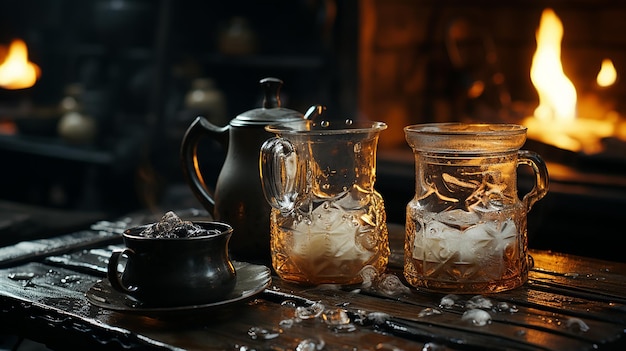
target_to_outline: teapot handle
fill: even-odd
[[[547,194],[549,183],[549,179],[547,167],[542,158],[536,152],[525,150],[518,150],[518,165],[526,165],[531,167],[535,176],[534,187],[523,197],[522,201],[526,211],[528,212],[535,203]]]
[[[292,212],[295,207],[295,202],[300,184],[298,180],[298,161],[295,148],[292,143],[285,139],[279,137],[275,137],[265,141],[261,147],[260,153],[259,168],[263,192],[268,203],[274,208],[278,209],[284,214]]]
[[[215,201],[201,173],[197,155],[197,150],[199,142],[205,134],[212,137],[217,141],[225,148],[228,146],[228,131],[230,126],[220,127],[214,125],[202,116],[198,116],[192,123],[187,130],[182,140],[180,152],[180,158],[184,177],[191,188],[194,194],[207,210],[211,213],[214,211]]]

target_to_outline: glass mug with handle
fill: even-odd
[[[386,214],[382,197],[374,188],[375,176],[375,159],[379,133],[388,127],[383,122],[344,122],[303,120],[295,122],[267,126],[266,130],[277,135],[263,143],[260,154],[260,170],[264,193],[271,206],[270,225],[272,264],[277,274],[283,279],[313,285],[328,283],[337,284],[352,284],[362,282],[360,272],[365,266],[373,266],[380,274],[385,270],[389,256],[388,233],[386,223]]]
[[[529,267],[532,261],[527,252],[527,215],[533,204],[544,196],[548,189],[548,173],[545,163],[538,154],[527,150],[520,150],[526,139],[526,127],[510,124],[431,123],[408,126],[404,128],[406,139],[414,152],[415,162],[415,197],[407,204],[404,275],[411,285],[422,289],[442,292],[476,294],[497,292],[515,288],[527,281]],[[518,196],[517,169],[520,164],[530,166],[535,174],[533,188],[520,200]]]

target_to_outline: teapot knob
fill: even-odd
[[[279,93],[283,83],[283,81],[277,78],[268,77],[261,80],[260,83],[262,85],[264,92],[263,108],[273,108],[280,107],[281,105]]]

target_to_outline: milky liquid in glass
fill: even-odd
[[[377,215],[384,212],[382,198],[377,194],[371,194],[372,203],[363,208],[356,208],[352,210],[332,201],[314,201],[311,206],[313,210],[310,215],[283,216],[279,210],[273,209],[271,215],[271,242],[273,266],[282,279],[313,284],[333,283],[344,284],[358,283],[362,279],[359,274],[363,267],[371,265],[381,272],[386,266],[388,258],[387,229],[383,216]],[[351,207],[364,205],[357,202],[350,205]]]
[[[277,274],[283,279],[308,284],[347,284],[358,283],[363,280],[359,273],[364,267],[371,266],[382,273],[387,265],[389,253],[386,214],[382,197],[373,187],[375,178],[375,158],[378,133],[386,127],[383,123],[351,124],[318,124],[310,121],[268,127],[269,131],[276,133],[277,137],[267,141],[261,148],[261,173],[264,192],[272,207],[270,222],[272,264]]]
[[[416,196],[407,204],[404,276],[411,285],[429,290],[459,293],[488,293],[511,289],[519,286],[527,280],[529,265],[527,246],[526,215],[533,203],[545,195],[547,188],[547,170],[539,156],[529,151],[519,150],[525,139],[525,128],[513,125],[486,125],[436,124],[411,126],[405,129],[408,143],[414,148],[416,167]],[[537,184],[520,202],[517,192],[517,168],[519,164],[530,165],[535,172]]]

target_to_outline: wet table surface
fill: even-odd
[[[53,237],[22,242],[0,248],[0,326],[5,333],[14,333],[45,344],[54,349],[78,348],[89,349],[242,350],[568,350],[626,350],[626,264],[544,251],[530,250],[535,263],[527,284],[512,291],[480,296],[458,296],[423,292],[406,286],[401,275],[403,226],[390,225],[392,254],[388,273],[370,285],[301,287],[266,274],[263,266],[242,262],[237,263],[247,281],[237,296],[222,303],[175,309],[143,308],[123,298],[117,302],[107,301],[106,263],[111,250],[121,247],[121,232],[125,227],[148,221],[146,217],[130,216],[114,222],[100,221],[83,230]],[[392,291],[387,288],[396,277],[405,284]],[[469,317],[469,310],[481,310],[478,315],[487,319]]]

